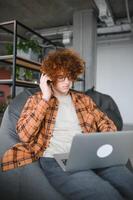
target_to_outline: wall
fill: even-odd
[[[6,67],[1,67],[0,70],[0,79],[10,79],[11,75],[11,74],[10,70],[5,68]],[[10,86],[6,85],[0,85],[0,91],[3,91],[5,95],[5,101],[6,103],[6,99],[10,94]]]
[[[116,102],[119,108],[123,118],[124,123],[129,124],[133,124],[133,40],[127,38],[126,37],[124,41],[119,39],[120,40],[110,41],[98,42],[97,61],[96,85],[96,90],[100,91],[107,94],[111,95]]]

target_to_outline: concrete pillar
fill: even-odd
[[[84,59],[86,63],[85,76],[85,82],[84,89],[86,90],[96,85],[96,61],[97,37],[97,15],[95,11],[92,9],[88,9],[90,10],[85,10],[77,11],[74,13],[73,20],[73,47]]]

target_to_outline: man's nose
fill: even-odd
[[[70,82],[70,81],[67,76],[64,81],[65,82]]]

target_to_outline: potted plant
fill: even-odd
[[[39,42],[36,40],[31,39],[27,40],[18,39],[20,40],[17,43],[17,54],[18,56],[33,60],[38,61],[38,57],[40,56],[41,51],[41,47],[39,46]],[[6,43],[6,49],[8,54],[13,54],[13,45],[12,43],[8,43],[7,45]]]
[[[24,58],[31,60],[38,61],[38,58],[41,52],[41,46],[40,48],[39,44],[37,40],[29,39],[30,40],[25,40],[19,39],[18,43],[17,44],[17,55]],[[29,80],[31,81],[33,77],[32,70],[28,69],[25,69],[21,67],[17,66],[16,67],[16,78],[18,79],[25,80]],[[9,45],[9,42],[6,46],[7,53],[9,54],[13,54],[13,45],[11,42]]]
[[[24,58],[29,59],[36,61],[38,61],[38,58],[41,52],[41,47],[39,45],[38,41],[36,40],[31,39],[27,40],[23,40],[21,38],[17,44],[17,55]]]

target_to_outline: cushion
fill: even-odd
[[[91,89],[90,89],[85,92],[86,94],[86,95],[90,96],[99,108],[102,111],[113,121],[116,126],[118,130],[122,130],[123,126],[123,122],[120,112],[116,103],[111,96],[110,96],[106,94],[104,94],[94,90],[92,87]]]
[[[21,112],[29,96],[33,95],[35,93],[41,89],[38,87],[36,88],[26,89],[14,98],[11,102],[8,108],[8,114],[10,123],[11,122],[8,126],[10,130],[9,134],[16,138],[17,139],[18,139],[18,135],[16,133],[16,124],[20,115]]]

